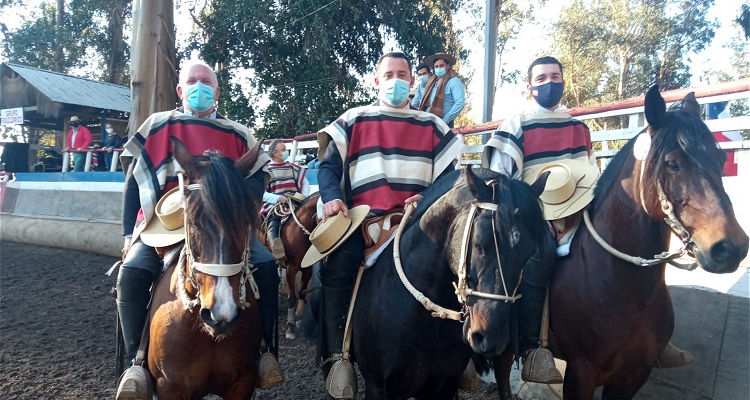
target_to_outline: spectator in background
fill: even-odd
[[[454,121],[465,105],[465,88],[458,75],[452,68],[456,61],[455,57],[445,53],[438,53],[425,58],[425,63],[434,67],[434,75],[429,78],[425,88],[419,105],[419,109],[433,114],[441,118],[449,127],[454,128]]]
[[[92,140],[91,132],[84,126],[80,124],[80,119],[76,116],[71,116],[70,123],[71,128],[68,133],[66,142],[67,146],[64,151],[73,150],[86,150]],[[77,152],[73,154],[74,172],[80,172],[84,171],[85,162],[86,156],[86,152]]]
[[[415,94],[411,102],[411,104],[414,108],[418,108],[421,102],[425,89],[427,83],[431,75],[431,68],[428,64],[424,62],[416,66],[417,77]]]
[[[106,131],[107,135],[103,141],[103,150],[107,152],[104,154],[104,158],[107,172],[109,171],[112,165],[113,151],[115,149],[122,148],[123,144],[123,140],[114,130],[111,124],[107,122],[106,127]]]

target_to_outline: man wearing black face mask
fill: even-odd
[[[527,89],[532,98],[525,111],[505,120],[485,146],[482,157],[482,166],[518,179],[531,174],[543,166],[567,160],[577,160],[596,165],[596,160],[591,148],[591,135],[587,126],[559,109],[564,90],[563,65],[554,57],[540,57],[529,66]],[[519,306],[520,331],[521,341],[519,346],[524,363],[522,378],[526,381],[542,383],[562,383],[562,377],[556,368],[551,353],[539,344],[542,316],[549,280],[556,257],[568,255],[570,243],[580,222],[581,210],[563,218],[548,221],[552,233],[549,238],[549,251],[539,250],[526,264],[519,291],[522,296]],[[670,343],[660,354],[657,364],[663,368],[681,366],[693,360],[690,354],[679,349]]]

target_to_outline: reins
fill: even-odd
[[[483,202],[474,202],[471,206],[462,238],[461,257],[456,273],[459,282],[453,284],[458,301],[465,307],[469,296],[479,297],[513,303],[522,296],[516,293],[521,281],[520,277],[511,295],[508,294],[499,255],[499,248],[495,232],[495,223],[493,217],[493,236],[495,240],[495,247],[502,284],[505,295],[499,295],[481,292],[468,288],[467,277],[468,273],[466,260],[468,255],[469,242],[473,220],[478,208],[496,212],[498,207],[496,204]],[[404,272],[400,257],[400,242],[403,231],[415,207],[413,203],[406,206],[404,215],[395,235],[393,255],[396,270],[401,281],[412,296],[430,312],[433,317],[464,322],[465,312],[450,310],[436,304],[411,284]]]
[[[193,308],[200,305],[200,289],[195,277],[195,271],[218,277],[228,277],[241,273],[239,291],[240,308],[244,310],[251,305],[246,300],[246,282],[250,285],[256,300],[260,298],[257,284],[253,278],[249,263],[250,251],[249,244],[253,229],[248,228],[248,239],[245,244],[241,261],[233,264],[221,263],[202,263],[195,261],[191,247],[185,195],[185,191],[195,191],[201,188],[201,184],[189,184],[185,185],[183,175],[178,175],[184,217],[185,237],[185,244],[182,249],[178,263],[179,273],[178,285],[180,297],[185,310],[192,312]],[[187,292],[185,285],[186,280],[190,282],[193,287],[197,292],[195,298],[191,299]]]
[[[305,228],[305,226],[301,223],[296,215],[296,207],[292,199],[288,199],[287,204],[277,203],[270,211],[280,218],[283,218],[291,215],[293,219],[298,226],[305,234],[305,235],[310,236],[311,232]]]
[[[697,263],[683,264],[676,262],[675,259],[688,255],[694,257],[693,249],[696,245],[692,240],[688,231],[675,215],[673,205],[668,199],[662,188],[661,183],[657,181],[657,189],[662,211],[666,216],[663,221],[679,236],[683,243],[682,248],[669,252],[666,251],[656,255],[650,259],[629,255],[619,251],[604,241],[594,228],[589,215],[588,208],[585,209],[583,217],[587,228],[597,243],[608,252],[614,256],[623,260],[640,266],[649,267],[666,262],[678,268],[688,270],[693,270],[697,267]],[[642,208],[648,214],[645,203],[643,191],[644,185],[643,186],[644,166],[645,160],[639,160],[640,164],[639,195]]]

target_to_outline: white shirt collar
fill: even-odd
[[[550,110],[540,105],[535,101],[533,100],[529,100],[528,103],[527,108],[527,112],[531,114],[540,114],[547,113],[560,112],[562,111],[560,105],[556,108],[554,110]]]
[[[186,115],[194,117],[212,119],[216,119],[217,115],[217,112],[215,108],[212,113],[203,117],[199,117],[186,107],[183,107],[183,113]]]

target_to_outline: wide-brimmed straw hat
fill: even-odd
[[[144,244],[153,247],[167,247],[179,242],[185,238],[184,219],[184,211],[181,193],[179,191],[179,187],[175,187],[160,198],[155,207],[155,214],[140,234],[139,236]]]
[[[445,53],[437,53],[432,55],[425,58],[424,62],[431,66],[433,66],[435,62],[439,59],[442,59],[452,66],[456,64],[456,58],[453,56],[449,54]]]
[[[540,196],[544,216],[545,220],[555,220],[569,216],[581,210],[592,201],[595,184],[599,176],[599,170],[596,166],[580,160],[561,160],[532,168],[524,174],[524,181],[530,185],[541,175],[546,172],[550,172],[546,182],[544,191]]]
[[[309,237],[312,244],[305,255],[301,263],[301,267],[305,268],[310,266],[328,255],[345,242],[348,237],[357,229],[370,211],[370,207],[366,205],[362,205],[350,209],[348,218],[340,212],[337,216],[330,217],[318,225],[311,233]]]
[[[299,192],[295,192],[294,194],[288,194],[290,193],[285,194],[289,199],[293,200],[298,203],[300,203],[304,201],[307,197],[303,194]]]

